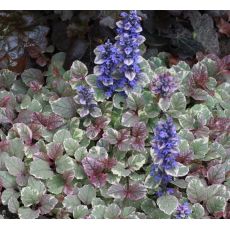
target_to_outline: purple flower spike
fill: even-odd
[[[167,174],[166,170],[170,170],[175,168],[177,166],[176,157],[178,156],[178,152],[177,148],[179,139],[178,138],[175,125],[174,126],[172,118],[168,118],[165,122],[160,121],[157,125],[155,132],[152,148],[153,148],[155,155],[155,162],[151,167],[150,175],[153,176],[155,182],[160,184],[162,186],[161,190],[163,189],[164,193],[168,193],[167,186],[167,185],[171,180],[172,182],[172,176],[168,175]],[[162,191],[158,191],[158,195],[162,193],[163,195]]]
[[[176,91],[178,87],[175,77],[174,77],[167,73],[163,74],[161,74],[156,77],[152,82],[151,85],[151,91],[155,94],[160,95],[160,97],[164,98],[168,98]]]
[[[121,61],[120,71],[123,75],[122,77],[126,79],[126,85],[130,88],[135,88],[138,82],[139,75],[141,71],[139,64],[141,60],[141,56],[140,52],[139,47],[146,39],[139,33],[143,30],[140,23],[141,19],[137,14],[136,11],[130,11],[129,13],[123,12],[121,14],[122,19],[117,22],[117,32],[118,36],[116,38],[117,41],[116,44],[120,51],[122,60]]]
[[[188,202],[184,202],[184,203],[178,206],[176,212],[176,218],[179,219],[187,219],[192,212]]]

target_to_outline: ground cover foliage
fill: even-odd
[[[230,212],[230,105],[229,54],[219,57],[210,50],[213,54],[199,53],[194,61],[187,62],[181,59],[172,64],[172,57],[169,53],[163,52],[151,56],[145,44],[148,40],[143,29],[144,14],[133,11],[118,13],[116,27],[112,27],[114,36],[94,48],[94,64],[87,65],[81,60],[73,61],[69,70],[65,67],[67,55],[64,51],[53,54],[50,61],[45,55],[35,38],[40,38],[49,32],[44,28],[37,28],[42,34],[37,37],[27,34],[33,44],[27,47],[36,49],[38,56],[32,56],[37,65],[21,69],[8,67],[14,62],[5,63],[0,72],[0,178],[1,218],[89,218],[93,219],[102,218],[138,218],[143,219],[190,218],[194,219],[207,218],[230,218]],[[4,55],[9,62],[10,53]],[[26,42],[24,36],[21,41]]]

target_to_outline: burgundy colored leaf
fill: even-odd
[[[40,124],[47,128],[50,131],[54,130],[58,128],[64,124],[64,122],[63,118],[58,115],[57,115],[53,113],[49,115],[43,115],[43,114],[38,112],[34,112],[32,116],[32,122],[36,124]]]
[[[93,175],[89,177],[90,182],[96,187],[99,188],[104,186],[106,182],[107,178],[107,174],[103,173],[97,173],[93,174]]]
[[[3,140],[1,141],[0,142],[0,152],[2,152],[7,151],[9,144],[8,140]]]
[[[36,152],[33,156],[33,158],[37,159],[36,158],[49,162],[50,162],[50,159],[46,153],[42,152]]]
[[[18,115],[16,119],[15,118],[14,123],[25,123],[27,125],[31,123],[32,116],[33,112],[28,110],[21,110]]]
[[[145,140],[147,137],[147,129],[145,123],[141,122],[137,123],[132,129],[132,148],[133,146],[134,150],[139,151],[143,151],[145,147]]]
[[[10,96],[4,96],[0,101],[0,107],[6,107],[8,104],[11,98]]]
[[[29,84],[30,89],[34,92],[37,92],[42,88],[42,84],[41,84],[37,81],[31,81]]]
[[[36,124],[32,123],[28,125],[31,130],[33,134],[33,139],[38,140],[41,138],[42,134],[41,130],[42,128],[42,126],[38,124]]]
[[[99,161],[102,162],[104,168],[109,170],[113,168],[117,163],[116,159],[114,158],[106,158]]]
[[[212,166],[208,169],[207,176],[208,180],[210,184],[221,184],[225,179],[225,168],[222,164],[219,164]]]

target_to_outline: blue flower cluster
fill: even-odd
[[[154,164],[152,164],[151,168],[150,175],[153,176],[155,182],[161,184],[161,188],[160,186],[158,193],[163,195],[163,191],[167,193],[167,184],[172,180],[172,176],[168,175],[167,176],[166,170],[170,170],[175,168],[177,164],[176,159],[179,153],[178,152],[177,147],[179,139],[177,134],[175,124],[174,126],[173,121],[170,117],[164,122],[160,121],[157,125],[154,136],[152,148],[153,148],[155,154],[154,157]]]
[[[145,40],[145,38],[139,34],[142,30],[141,23],[140,25],[141,18],[137,16],[136,11],[130,11],[129,13],[123,12],[121,14],[121,20],[117,22],[117,30],[116,43],[112,44],[109,40],[104,44],[97,47],[94,52],[96,56],[94,63],[98,65],[94,69],[94,73],[97,77],[96,83],[98,88],[102,90],[107,98],[109,98],[116,92],[118,92],[125,95],[124,89],[132,89],[137,86],[138,80],[141,76],[141,70],[139,66],[140,61],[142,60],[139,47]]]
[[[177,89],[178,87],[175,77],[174,77],[167,73],[166,73],[158,75],[155,79],[154,78],[151,84],[151,90],[153,93],[158,95],[163,98],[167,98],[171,96]]]
[[[97,86],[100,90],[101,88],[105,94],[106,98],[110,98],[118,87],[123,87],[124,84],[119,80],[114,78],[113,77],[112,75],[116,67],[120,62],[121,60],[121,56],[117,47],[116,47],[108,40],[105,44],[98,46],[94,51],[96,56],[95,60],[95,64],[99,64],[94,68],[94,72],[97,76]]]
[[[80,117],[84,117],[98,109],[97,104],[97,103],[94,99],[94,93],[93,89],[90,88],[82,85],[76,87],[77,93],[77,94],[74,98],[75,102],[80,105],[81,105],[81,107],[78,112],[79,112],[80,116]]]
[[[120,72],[123,74],[122,79],[124,79],[127,86],[133,89],[137,84],[139,75],[141,71],[139,64],[142,60],[139,47],[146,39],[139,33],[143,30],[140,23],[141,19],[137,14],[136,11],[130,11],[129,13],[123,12],[120,15],[122,19],[116,23],[118,28],[117,29],[117,35],[115,39],[117,40],[116,44],[120,51],[122,60],[121,61]]]
[[[184,202],[184,203],[178,206],[176,212],[176,218],[179,219],[187,219],[192,212],[191,208],[190,207],[188,202]]]

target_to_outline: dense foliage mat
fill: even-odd
[[[142,31],[141,19],[134,10],[128,13],[122,12],[117,26],[115,39],[107,41],[95,49],[95,66],[92,75],[88,70],[85,64],[76,59],[68,72],[63,67],[66,56],[63,52],[53,55],[48,69],[44,71],[34,68],[29,68],[18,74],[8,69],[0,69],[0,190],[2,206],[16,217],[23,218],[149,218],[230,218],[230,173],[230,77],[229,70],[230,56],[219,58],[215,55],[200,56],[198,62],[192,66],[181,60],[175,65],[169,66],[169,57],[165,52],[148,59],[143,59],[145,37],[141,35]]]

